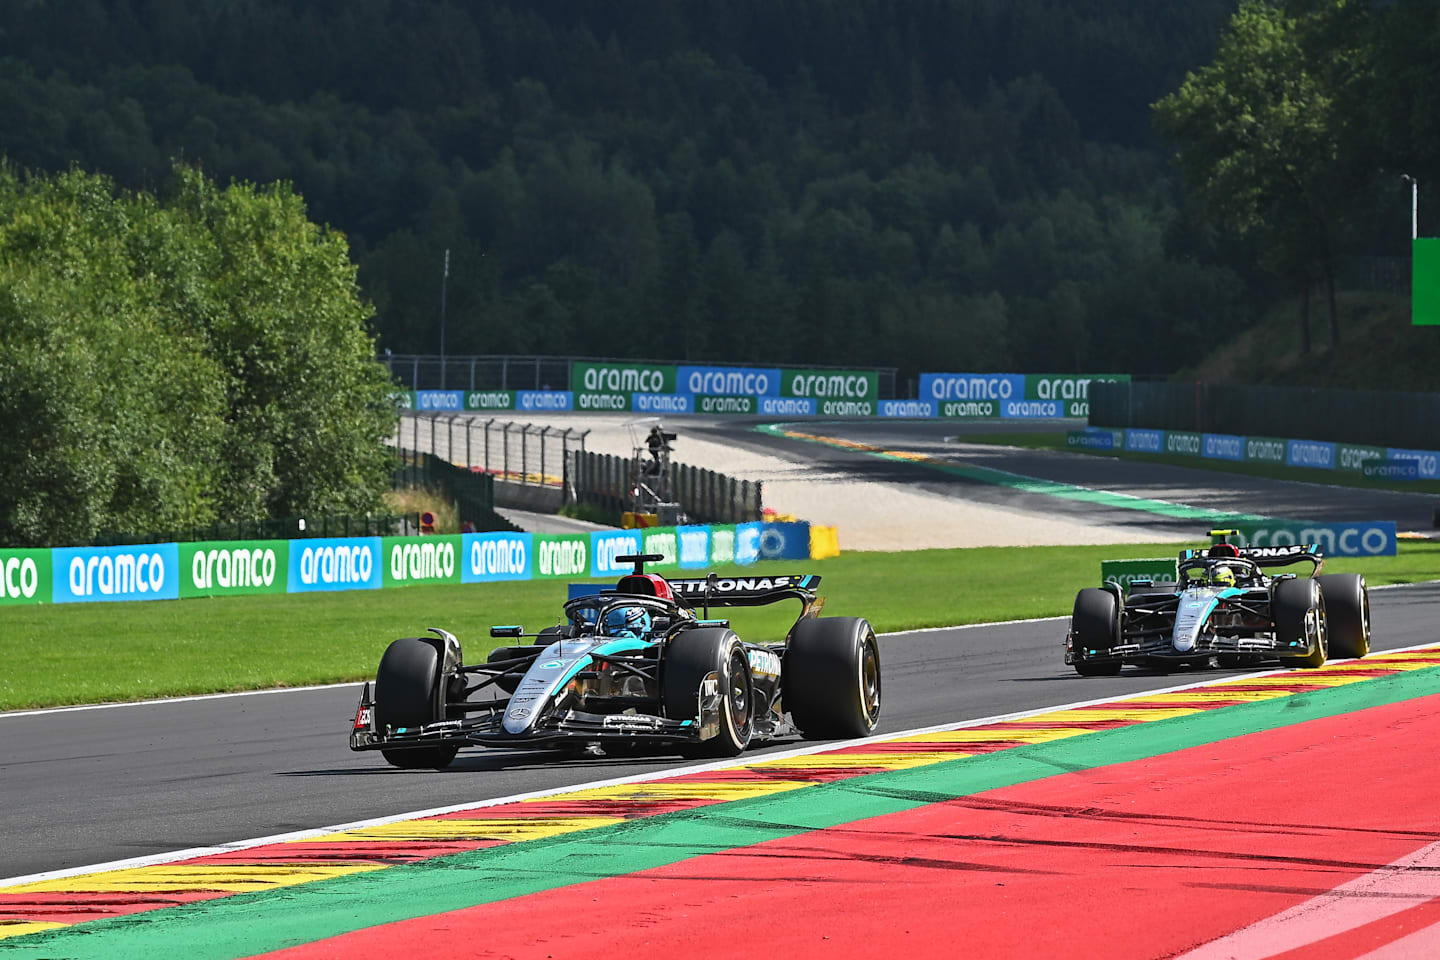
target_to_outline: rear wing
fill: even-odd
[[[1239,558],[1251,560],[1261,567],[1283,567],[1299,562],[1311,563],[1317,573],[1323,564],[1324,558],[1320,545],[1314,543],[1279,546],[1260,547],[1236,546]],[[1179,559],[1182,566],[1185,562],[1209,557],[1209,551],[1202,549],[1186,549],[1181,552]]]
[[[815,600],[815,591],[821,580],[820,575],[777,575],[750,577],[726,577],[679,579],[666,578],[674,591],[677,601],[691,608],[707,604],[716,607],[760,606],[790,599],[798,599],[808,605]]]

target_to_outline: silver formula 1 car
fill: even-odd
[[[1210,548],[1182,550],[1175,584],[1134,579],[1126,592],[1115,582],[1078,591],[1065,644],[1065,661],[1083,676],[1116,675],[1126,663],[1162,670],[1184,665],[1244,666],[1278,659],[1284,666],[1319,667],[1330,657],[1359,658],[1369,653],[1370,613],[1367,584],[1359,574],[1319,575],[1324,559],[1317,544],[1270,547],[1239,547],[1227,541],[1237,531],[1210,531],[1217,540]],[[1300,563],[1311,565],[1310,576],[1268,575],[1265,570]]]
[[[565,622],[528,636],[520,626],[492,626],[491,636],[515,639],[533,635],[532,644],[494,649],[483,664],[466,665],[458,638],[431,627],[432,637],[395,640],[382,655],[374,685],[364,687],[349,741],[353,750],[380,750],[388,763],[401,768],[444,768],[462,746],[568,746],[605,750],[621,745],[672,747],[689,756],[734,756],[754,741],[797,735],[821,739],[864,737],[873,731],[879,717],[881,698],[880,659],[875,634],[864,618],[819,618],[818,575],[799,575],[669,580],[644,571],[644,563],[663,559],[656,554],[616,558],[634,564],[634,572],[621,578],[614,589],[582,588],[564,606]],[[726,619],[711,619],[710,608],[757,606],[786,600],[800,601],[801,613],[780,644],[759,644],[741,641]]]

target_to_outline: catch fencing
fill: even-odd
[[[524,485],[563,487],[568,454],[573,450],[584,450],[585,438],[591,431],[489,419],[483,420],[465,415],[406,415],[399,418],[394,444],[398,449],[430,454],[463,470],[487,474],[495,479]]]
[[[1371,444],[1397,448],[1440,449],[1440,394],[1334,389],[1162,382],[1096,383],[1090,385],[1090,425],[1111,428],[1140,428]]]
[[[741,480],[711,471],[672,461],[669,466],[673,494],[691,523],[741,523],[760,520],[762,516],[762,484],[758,481]],[[638,459],[576,450],[570,456],[569,479],[575,502],[598,507],[615,514],[633,509],[633,495]]]
[[[488,474],[452,464],[435,455],[399,447],[400,464],[393,477],[395,487],[424,487],[438,490],[455,505],[462,529],[467,533],[518,529],[495,511],[494,478]],[[408,519],[403,534],[419,534],[423,530],[417,521],[411,528]]]

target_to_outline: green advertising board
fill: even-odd
[[[664,559],[647,563],[647,568],[661,569],[678,567],[680,554],[676,527],[656,527],[643,529],[643,553],[661,555]]]
[[[414,391],[404,390],[396,390],[388,394],[389,399],[393,402],[397,410],[415,410],[416,404]]]
[[[649,393],[672,394],[676,392],[677,370],[676,365],[648,364],[609,364],[589,362],[573,362],[571,368],[570,390],[578,396],[582,394],[612,394]]]
[[[1440,238],[1428,237],[1412,239],[1412,325],[1440,325]]]
[[[1265,437],[1247,436],[1245,440],[1245,457],[1246,461],[1279,464],[1285,464],[1287,460],[1287,443],[1284,439]]]
[[[50,549],[2,549],[0,553],[0,605],[32,604],[50,602],[52,598],[52,557]]]
[[[1149,579],[1157,583],[1176,583],[1178,579],[1178,558],[1144,558],[1102,561],[1101,568],[1101,582],[1115,582],[1127,591],[1134,579]]]
[[[464,393],[464,408],[468,411],[507,411],[515,409],[515,391],[509,390],[471,390]]]
[[[534,576],[539,579],[574,578],[584,578],[590,576],[590,538],[588,534],[562,535],[535,534],[533,538],[534,564]]]
[[[1354,472],[1363,472],[1366,461],[1385,460],[1389,452],[1385,448],[1363,445],[1337,443],[1335,453],[1335,465],[1336,469]]]
[[[1091,374],[1085,375],[1063,374],[1025,374],[1025,400],[1056,401],[1063,403],[1062,416],[1071,418],[1088,417],[1089,413],[1088,391],[1092,382],[1130,382],[1132,376],[1125,374]]]
[[[289,565],[289,542],[282,540],[259,541],[185,542],[178,544],[181,573],[178,592],[181,598],[287,592],[287,573]]]
[[[460,583],[463,556],[461,536],[457,535],[382,538],[383,574],[382,584],[385,588],[421,584]]]
[[[788,369],[782,371],[780,396],[789,397],[811,397],[818,401],[833,400],[868,401],[872,404],[878,400],[878,373],[873,371]]]
[[[632,397],[631,393],[585,392],[575,392],[574,397],[574,410],[610,411],[627,411],[631,410]]]
[[[710,530],[710,565],[729,564],[735,562],[735,551],[736,525],[711,525]]]
[[[730,396],[696,395],[694,405],[694,412],[698,414],[752,414],[756,413],[757,398],[745,396]]]

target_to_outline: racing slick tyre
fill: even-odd
[[[865,619],[833,617],[801,620],[793,629],[787,648],[782,678],[784,703],[796,727],[806,739],[852,739],[868,736],[877,725],[881,704],[881,673],[878,646],[873,629]]]
[[[699,756],[724,757],[740,755],[749,744],[752,730],[753,689],[747,655],[743,644],[734,632],[725,627],[700,627],[683,631],[673,637],[666,646],[662,666],[662,695],[666,717],[670,719],[695,719],[698,723],[698,700],[705,677],[713,671],[719,674],[721,701],[720,731],[715,737],[700,741],[685,753]]]
[[[1313,640],[1314,650],[1304,657],[1281,657],[1282,664],[1293,667],[1318,668],[1324,664],[1328,656],[1328,632],[1325,603],[1320,584],[1313,578],[1296,578],[1278,581],[1272,589],[1271,610],[1277,641],[1287,646],[1294,641],[1304,642],[1308,646]]]
[[[1110,591],[1099,588],[1086,588],[1078,591],[1072,613],[1071,630],[1075,647],[1107,653],[1120,640],[1119,611],[1116,596]],[[1078,655],[1072,665],[1080,676],[1113,676],[1119,674],[1123,663],[1119,659],[1095,662],[1089,661]]]
[[[1331,574],[1314,578],[1319,584],[1324,601],[1331,654],[1343,658],[1362,658],[1368,654],[1370,647],[1370,612],[1367,586],[1361,574]]]
[[[374,696],[376,729],[384,730],[386,726],[401,727],[419,726],[441,719],[443,704],[441,695],[440,656],[437,647],[424,639],[409,638],[393,641],[386,650],[378,667]],[[382,756],[392,765],[403,769],[444,768],[455,758],[458,748],[455,744],[411,748],[382,749]]]

